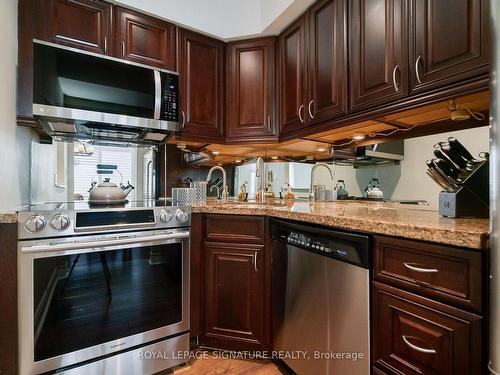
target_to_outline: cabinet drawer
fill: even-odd
[[[395,285],[416,293],[460,307],[478,312],[482,311],[482,253],[469,250],[465,250],[420,242],[375,236],[374,241],[374,279]]]
[[[206,215],[206,238],[208,241],[223,242],[257,243],[264,243],[265,227],[265,221],[264,217],[255,216],[231,215]]]
[[[381,370],[376,367],[373,367],[372,370],[373,375],[388,375],[387,373]]]
[[[374,363],[380,366],[394,369],[408,375],[425,374],[456,375],[481,374],[481,332],[482,320],[479,316],[426,299],[380,283],[374,282],[374,336],[373,349]]]

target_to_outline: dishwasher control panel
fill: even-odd
[[[280,241],[293,246],[311,251],[321,255],[340,260],[367,268],[369,267],[370,252],[369,239],[368,235],[337,231],[337,230],[274,220],[271,223],[271,234],[273,239]]]
[[[312,239],[308,236],[302,233],[290,232],[287,238],[287,243],[311,249],[313,249],[327,253],[331,253],[335,250],[332,249],[326,244],[322,242]]]

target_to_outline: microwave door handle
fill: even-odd
[[[159,71],[155,70],[153,70],[154,75],[155,89],[155,94],[154,113],[154,117],[155,121],[160,119],[161,105],[161,94],[162,90],[161,85],[161,76]]]

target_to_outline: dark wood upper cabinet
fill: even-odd
[[[242,140],[261,141],[276,139],[276,117],[275,108],[277,103],[275,89],[276,76],[275,72],[276,58],[276,38],[272,37],[240,42],[230,43],[228,49],[228,107],[228,114],[227,137],[232,141]]]
[[[40,22],[42,26],[42,38],[48,41],[65,45],[97,53],[111,55],[113,54],[112,27],[112,5],[103,1],[95,0],[44,0],[43,6],[44,20]]]
[[[308,89],[307,115],[309,124],[313,125],[333,118],[338,116],[347,114],[348,108],[347,42],[347,35],[346,31],[347,23],[347,9],[345,0],[323,0],[318,2],[309,10],[308,21],[309,38]]]
[[[205,245],[205,289],[205,330],[203,340],[203,344],[208,346],[233,350],[249,350],[263,348],[264,342],[264,262],[263,254],[265,245],[248,244],[214,243],[208,241]]]
[[[176,60],[175,25],[156,18],[155,18],[120,7],[115,7],[116,33],[115,40],[116,56],[132,61],[144,64],[158,67],[174,71]]]
[[[487,0],[410,0],[410,48],[409,57],[411,93],[418,93],[461,81],[474,76],[488,72],[489,51],[488,46],[488,23],[489,13]]]
[[[224,89],[224,42],[214,39],[183,29],[179,29],[178,38],[178,68],[180,80],[180,85],[181,133],[181,137],[212,138],[219,138],[223,136],[224,118],[223,109]]]
[[[306,100],[306,26],[305,16],[300,18],[285,30],[280,36],[279,43],[280,47],[280,113],[281,133],[287,133],[305,126],[306,114],[306,109],[304,104]]]
[[[350,107],[352,111],[360,110],[401,99],[408,95],[407,11],[406,0],[355,0],[350,3],[350,34]]]

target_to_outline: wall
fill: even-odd
[[[116,4],[127,6],[166,19],[179,25],[224,39],[229,40],[252,36],[277,34],[301,14],[312,4],[314,0],[215,0],[208,1],[204,0],[166,0],[162,1],[154,0],[114,0]]]
[[[1,0],[0,5],[0,44],[2,48],[2,55],[0,60],[0,174],[2,181],[0,199],[0,210],[9,210],[29,201],[31,130],[16,125],[16,75],[17,53],[17,0]]]
[[[239,37],[247,35],[257,34],[261,32],[261,20],[260,1],[234,0],[213,0],[209,1],[203,0],[171,0],[167,1],[149,0],[116,0],[116,4],[123,4],[166,19],[175,23],[199,30],[209,34],[223,38],[230,38]]]
[[[57,153],[58,143],[48,144],[42,144],[34,140],[31,144],[31,153],[32,157],[31,174],[30,202],[48,202],[46,201],[59,202],[72,201],[74,188],[73,179],[73,143],[64,143],[63,147],[67,149],[63,156]],[[60,183],[61,186],[66,186],[66,188],[56,186],[54,182],[57,171],[57,162],[63,162],[66,168],[64,173],[63,179]]]
[[[262,32],[266,34],[278,34],[315,2],[315,0],[275,0],[271,1],[267,0],[261,0],[262,4],[261,6],[262,22]]]

